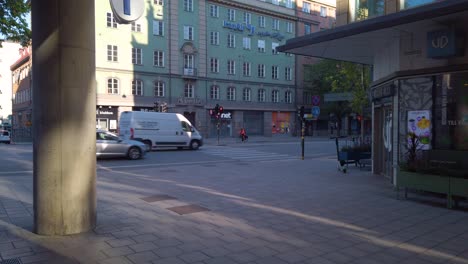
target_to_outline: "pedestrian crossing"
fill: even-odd
[[[219,147],[214,147],[204,148],[200,150],[205,154],[242,161],[256,161],[254,162],[263,161],[270,161],[274,160],[275,161],[298,160],[300,157],[290,155],[271,152],[260,151],[252,149],[244,148],[237,148],[222,146],[224,147]]]

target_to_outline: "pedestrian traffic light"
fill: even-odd
[[[219,112],[217,113],[222,114],[224,109],[223,108],[222,106],[219,106]]]

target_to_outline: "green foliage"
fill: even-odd
[[[367,94],[367,91],[370,85],[370,67],[365,65],[357,64],[349,62],[328,60],[323,60],[320,62],[306,67],[304,72],[306,85],[305,89],[317,91],[321,94],[326,93],[340,93],[349,92],[353,93],[353,100],[349,103],[350,110],[361,114],[364,107],[368,106],[369,102]],[[341,104],[339,107],[343,107]]]
[[[26,17],[30,9],[30,5],[24,0],[0,0],[0,34],[6,39],[19,42],[24,46],[28,45],[31,39],[31,32],[27,24]],[[1,45],[1,39],[0,41],[0,47]]]

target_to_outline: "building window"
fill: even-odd
[[[118,60],[118,47],[114,45],[107,45],[107,61],[117,62]]]
[[[119,94],[119,80],[115,78],[109,78],[107,81],[108,94]]]
[[[311,3],[309,2],[303,1],[302,7],[302,11],[306,13],[311,13]]]
[[[273,30],[279,30],[280,28],[280,23],[279,19],[272,19],[272,24]]]
[[[263,16],[259,16],[259,27],[264,28],[266,23],[265,21],[265,17]]]
[[[220,90],[219,86],[215,85],[212,85],[210,88],[210,99],[215,100],[219,100],[220,96]]]
[[[263,64],[259,64],[258,67],[258,77],[263,78],[265,77],[265,65]]]
[[[285,6],[288,8],[293,8],[292,0],[285,0]]]
[[[161,20],[153,20],[153,35],[160,36],[164,36],[164,22]]]
[[[277,103],[279,102],[279,91],[277,90],[273,90],[272,93],[272,102]]]
[[[210,61],[210,69],[212,73],[219,73],[219,60],[216,58],[211,58]]]
[[[272,66],[272,79],[278,79],[278,75],[279,67],[277,66]]]
[[[228,60],[227,62],[227,66],[228,72],[226,72],[230,75],[234,75],[235,73],[235,61],[233,60]]]
[[[258,40],[258,51],[264,53],[265,51],[265,40]]]
[[[134,21],[134,22],[131,23],[131,31],[134,32],[141,32],[141,24],[138,23]]]
[[[400,0],[400,7],[402,7],[402,9],[410,8],[422,5],[436,2],[441,0]]]
[[[249,88],[244,88],[243,91],[243,101],[251,101],[251,89]]]
[[[236,92],[235,94],[236,90],[235,87],[228,87],[227,94],[227,100],[231,101],[235,101],[236,99]]]
[[[133,80],[132,83],[132,95],[136,95],[141,96],[143,95],[143,82],[140,80]]]
[[[191,54],[184,54],[184,68],[187,69],[193,69],[194,65],[194,56]]]
[[[160,6],[164,5],[164,1],[162,0],[153,0],[153,3],[156,5],[162,5]]]
[[[157,97],[164,97],[165,95],[165,83],[161,81],[155,81],[154,84],[154,96]]]
[[[292,92],[290,91],[286,91],[285,94],[285,103],[287,103],[291,104],[292,102]]]
[[[213,17],[219,17],[219,10],[218,6],[214,5],[210,5],[210,16]]]
[[[228,19],[229,21],[233,21],[237,20],[235,18],[236,14],[235,10],[231,9],[228,9]]]
[[[292,69],[290,67],[286,67],[285,70],[285,80],[290,81],[292,80]]]
[[[235,35],[233,34],[228,34],[228,47],[231,48],[235,48]]]
[[[184,11],[193,12],[193,0],[184,0]]]
[[[434,144],[433,149],[448,149],[462,151],[468,151],[467,129],[468,121],[468,75],[466,71],[454,73],[444,74],[435,76],[436,85],[434,85],[434,95],[433,116],[431,121],[425,125],[430,125],[429,131],[433,131],[432,139]],[[423,119],[418,119],[414,121],[417,127],[423,126],[421,120]],[[416,95],[416,93],[408,91],[406,95]],[[466,154],[464,154],[463,162],[466,162]],[[411,83],[411,78],[405,82]],[[421,82],[421,80],[415,79],[415,81]]]
[[[164,67],[164,52],[162,51],[154,51],[153,56],[153,65],[157,67]]]
[[[117,28],[117,23],[114,17],[112,12],[107,12],[107,27],[113,28]]]
[[[274,43],[273,41],[272,46],[272,54],[277,55],[278,53],[277,49],[276,49],[279,45],[279,43]]]
[[[192,83],[185,83],[184,94],[185,97],[188,98],[194,98],[194,87]]]
[[[304,24],[304,33],[305,35],[310,34],[311,34],[311,24],[305,23]]]
[[[132,64],[142,65],[142,49],[140,48],[132,48]]]
[[[187,40],[193,41],[194,39],[194,28],[191,26],[184,26],[184,39]]]
[[[244,37],[243,40],[243,48],[249,50],[251,49],[251,38],[247,37]]]
[[[320,16],[323,17],[327,17],[327,8],[323,6],[321,6],[320,11]]]
[[[265,102],[265,95],[266,93],[264,89],[259,89],[258,92],[258,98],[257,98],[259,102]]]
[[[293,23],[289,22],[286,22],[286,31],[289,33],[293,33]]]
[[[251,24],[251,13],[245,12],[244,15],[244,23],[249,24]]]
[[[251,76],[251,63],[249,62],[244,62],[243,65],[243,76]]]
[[[272,4],[279,5],[279,0],[272,0]]]
[[[357,21],[377,16],[384,15],[385,11],[385,0],[356,0],[355,9],[355,20]],[[409,1],[412,2],[418,2],[416,1]],[[321,11],[321,17],[322,15],[322,9]]]
[[[219,32],[210,32],[210,43],[213,45],[219,45]]]

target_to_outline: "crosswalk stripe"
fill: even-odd
[[[232,159],[247,161],[258,161],[281,160],[293,160],[297,159],[297,157],[285,154],[276,153],[270,152],[266,152],[249,149],[243,149],[224,147],[215,147],[208,149],[203,149],[203,153],[210,155],[219,156]]]

